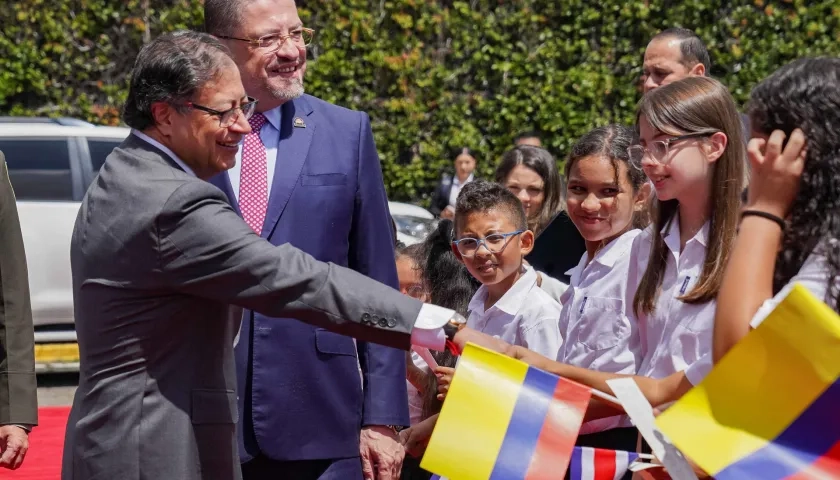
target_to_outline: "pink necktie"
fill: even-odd
[[[262,113],[256,113],[248,120],[253,131],[245,136],[242,154],[239,200],[240,211],[246,223],[259,235],[261,232],[267,210],[268,196],[266,149],[260,137],[260,130],[267,120]]]

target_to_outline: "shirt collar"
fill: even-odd
[[[463,184],[460,182],[456,173],[453,177],[453,185],[462,186],[473,181],[474,179],[474,174],[471,173],[468,177],[463,183]]]
[[[666,245],[673,251],[679,252],[680,237],[679,222],[679,213],[676,211],[670,222],[665,225],[661,231],[665,240]],[[691,238],[687,244],[691,242],[696,241],[701,244],[704,248],[707,247],[708,239],[710,228],[710,222],[708,219],[699,231]]]
[[[523,304],[526,300],[527,293],[536,285],[537,279],[537,272],[531,267],[523,266],[522,275],[500,299],[495,304],[485,311],[484,304],[487,298],[487,288],[483,285],[479,288],[470,303],[468,308],[472,312],[486,312],[494,308],[498,309],[512,316],[516,314],[521,309]]]
[[[625,233],[614,239],[597,252],[591,263],[597,263],[608,268],[612,268],[619,259],[628,253],[628,250],[634,239],[640,232],[637,228]],[[588,253],[584,253],[581,258],[577,266],[567,271],[566,275],[570,275],[572,284],[577,284],[587,264]]]
[[[180,167],[187,173],[192,176],[196,176],[193,170],[186,164],[170,149],[156,140],[145,134],[135,129],[131,129],[131,133],[147,143],[157,148],[166,154]]]
[[[282,109],[282,105],[279,106],[261,113],[265,116],[268,123],[273,127],[279,132],[281,130],[280,125]]]

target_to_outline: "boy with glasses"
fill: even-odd
[[[454,252],[465,265],[470,273],[482,284],[473,297],[469,306],[468,326],[516,345],[520,345],[554,359],[561,344],[558,323],[561,305],[538,286],[536,272],[522,261],[534,246],[534,233],[527,229],[525,212],[520,201],[502,185],[483,181],[476,181],[466,185],[458,196],[454,221],[456,239],[453,243]]]

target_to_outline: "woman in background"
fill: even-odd
[[[443,219],[450,219],[454,218],[455,204],[457,197],[464,185],[474,180],[474,172],[477,162],[474,152],[465,146],[456,150],[452,155],[454,170],[454,175],[444,174],[433,194],[429,210],[433,214]]]

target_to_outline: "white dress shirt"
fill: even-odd
[[[474,175],[470,174],[466,180],[462,184],[459,179],[456,173],[452,178],[452,185],[450,190],[449,199],[449,206],[455,207],[457,198],[462,188],[467,184],[474,180]]]
[[[588,262],[588,253],[584,253],[578,265],[566,273],[570,276],[570,284],[561,300],[563,306],[560,318],[560,333],[564,341],[557,357],[558,362],[598,371],[625,374],[635,374],[641,361],[640,339],[635,317],[628,317],[625,312],[628,272],[631,261],[630,252],[635,238],[640,234],[641,230],[631,230],[607,244]],[[589,434],[621,426],[631,426],[622,415],[585,422],[581,429],[580,434]]]
[[[446,338],[442,328],[454,315],[455,311],[424,303],[420,310],[411,333],[411,344],[420,346],[439,351],[444,350]],[[188,174],[195,176],[194,171],[179,158],[172,150],[140,131],[132,130],[132,134],[161,150],[180,166]],[[238,184],[234,191],[238,193]],[[238,333],[234,345],[238,340]]]
[[[261,127],[259,135],[266,149],[267,183],[267,190],[270,195],[278,156],[280,136],[281,106],[275,108],[261,113],[265,116],[266,121]],[[239,193],[241,181],[241,159],[243,140],[236,155],[236,164],[227,172],[231,183],[231,186],[237,202],[239,201]]]
[[[751,321],[752,328],[758,327],[764,320],[787,295],[792,288],[797,283],[806,288],[818,299],[825,302],[829,284],[829,267],[825,255],[820,252],[820,246],[812,253],[807,258],[798,272],[774,297],[764,302]],[[840,290],[840,277],[834,279],[835,285]],[[834,239],[828,242],[834,245],[838,240]],[[834,309],[834,305],[829,305],[830,308]]]
[[[642,361],[637,375],[660,379],[684,370],[688,380],[695,386],[710,371],[713,329],[716,304],[715,300],[702,304],[687,304],[677,298],[687,293],[695,286],[702,271],[706,255],[709,232],[709,222],[680,250],[679,214],[675,214],[671,222],[657,233],[650,227],[635,238],[630,255],[632,259],[629,269],[627,296],[625,300],[625,311],[629,319],[637,323],[640,332]],[[668,251],[665,271],[654,311],[634,318],[633,298],[647,266],[653,234],[662,234]]]
[[[536,270],[541,279],[540,288],[547,293],[556,301],[562,305],[563,303],[561,299],[568,288],[568,285],[563,282],[540,271]]]
[[[559,332],[558,322],[560,314],[560,305],[538,286],[536,272],[530,267],[524,267],[522,275],[500,299],[486,311],[484,307],[488,294],[487,287],[482,285],[475,293],[469,305],[470,314],[467,322],[467,326],[515,345],[520,345],[550,358],[555,358],[562,342]]]

